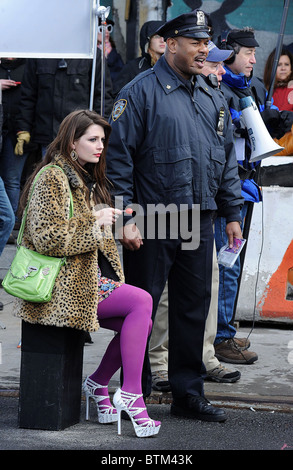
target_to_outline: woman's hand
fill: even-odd
[[[93,214],[96,218],[100,226],[110,226],[114,224],[118,217],[122,214],[122,210],[107,207],[97,211],[95,210],[94,209]]]

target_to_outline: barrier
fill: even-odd
[[[293,157],[270,157],[262,162],[261,180],[267,185],[262,187],[263,195],[263,202],[254,206],[242,277],[235,320],[260,321],[269,321],[293,323],[293,297],[292,293],[293,279],[293,218],[292,214],[293,200],[292,176],[293,170]]]

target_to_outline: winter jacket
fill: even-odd
[[[17,308],[16,315],[27,322],[60,327],[69,327],[87,331],[95,331],[98,327],[97,313],[98,305],[98,252],[102,252],[118,281],[125,282],[114,238],[110,227],[103,228],[99,226],[95,218],[92,214],[93,200],[90,208],[86,201],[84,184],[68,160],[61,156],[56,156],[52,163],[61,167],[64,172],[56,168],[49,168],[41,174],[36,183],[29,206],[22,244],[31,249],[50,256],[67,257],[67,262],[62,268],[56,280],[51,301],[47,303],[31,303],[17,299]],[[74,210],[73,217],[69,219],[69,212],[70,202],[68,181],[72,193]]]
[[[149,44],[150,39],[155,33],[164,23],[163,21],[149,21],[144,23],[140,31],[140,40],[141,56],[130,61],[126,63],[113,84],[114,95],[116,96],[122,88],[140,73],[145,71],[152,67],[151,60],[151,56],[147,52],[147,48]]]
[[[56,137],[60,124],[67,114],[77,109],[88,109],[90,104],[91,81],[92,75],[92,59],[66,59],[67,67],[59,69],[60,59],[27,59],[27,62],[23,79],[21,98],[21,113],[17,122],[18,131],[28,131],[31,135],[34,142],[47,146]],[[101,54],[98,48],[96,70],[93,109],[99,113],[101,112]],[[109,117],[112,107],[113,101],[111,80],[108,68],[106,66],[105,95],[105,117]]]
[[[3,59],[2,57],[0,64],[0,79],[10,79],[20,83],[19,85],[11,87],[8,89],[2,90],[3,116],[3,127],[2,132],[3,140],[7,135],[12,142],[13,148],[16,143],[16,134],[18,130],[17,125],[17,120],[19,116],[21,103],[20,103],[22,84],[25,67],[26,59],[18,58],[13,60]],[[36,146],[32,143],[28,144],[24,143],[24,152],[27,153],[33,151]]]
[[[231,118],[227,104],[221,92],[210,87],[204,77],[197,76],[193,93],[189,90],[168,64],[163,55],[153,68],[139,75],[121,90],[114,105],[110,121],[112,128],[107,157],[107,168],[108,176],[114,186],[113,194],[124,198],[124,207],[136,201],[146,212],[148,204],[187,204],[190,209],[193,204],[199,204],[202,210],[217,210],[230,221],[241,220],[239,212],[242,202],[235,151],[233,144]],[[223,129],[219,130],[219,120]]]
[[[257,105],[261,114],[265,109],[267,93],[266,89],[262,81],[257,78],[253,77],[249,79],[243,74],[235,74],[230,70],[228,66],[225,66],[225,73],[222,77],[221,89],[227,101],[230,111],[235,131],[236,138],[245,138],[245,143],[244,160],[239,160],[239,174],[241,179],[242,195],[246,201],[256,202],[260,202],[261,198],[261,194],[258,186],[254,179],[255,175],[255,169],[260,162],[250,163],[249,161],[251,154],[251,147],[249,137],[241,117],[242,113],[240,107],[239,100],[247,96],[252,96]],[[271,108],[278,111],[276,107],[272,104]]]
[[[226,72],[222,78],[222,83],[221,87],[228,102],[233,122],[238,128],[241,117],[241,113],[239,103],[239,99],[248,96],[252,96],[256,103],[263,119],[270,133],[273,138],[281,138],[285,133],[290,131],[293,123],[293,112],[285,110],[280,110],[274,103],[273,98],[268,110],[266,104],[268,94],[263,82],[259,79],[255,77],[249,79],[242,74],[235,74],[226,66],[225,68]]]

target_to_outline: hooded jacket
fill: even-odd
[[[117,77],[117,78],[113,84],[114,95],[116,96],[122,88],[140,73],[151,68],[151,56],[147,53],[147,49],[149,44],[150,39],[156,32],[164,23],[163,21],[149,21],[144,23],[140,31],[140,40],[141,56],[130,61],[126,63]]]

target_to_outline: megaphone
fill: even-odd
[[[241,110],[245,125],[247,129],[250,141],[252,153],[251,153],[250,162],[258,161],[276,154],[285,148],[279,146],[271,137],[260,114],[255,102],[251,96],[248,96],[239,100]]]

